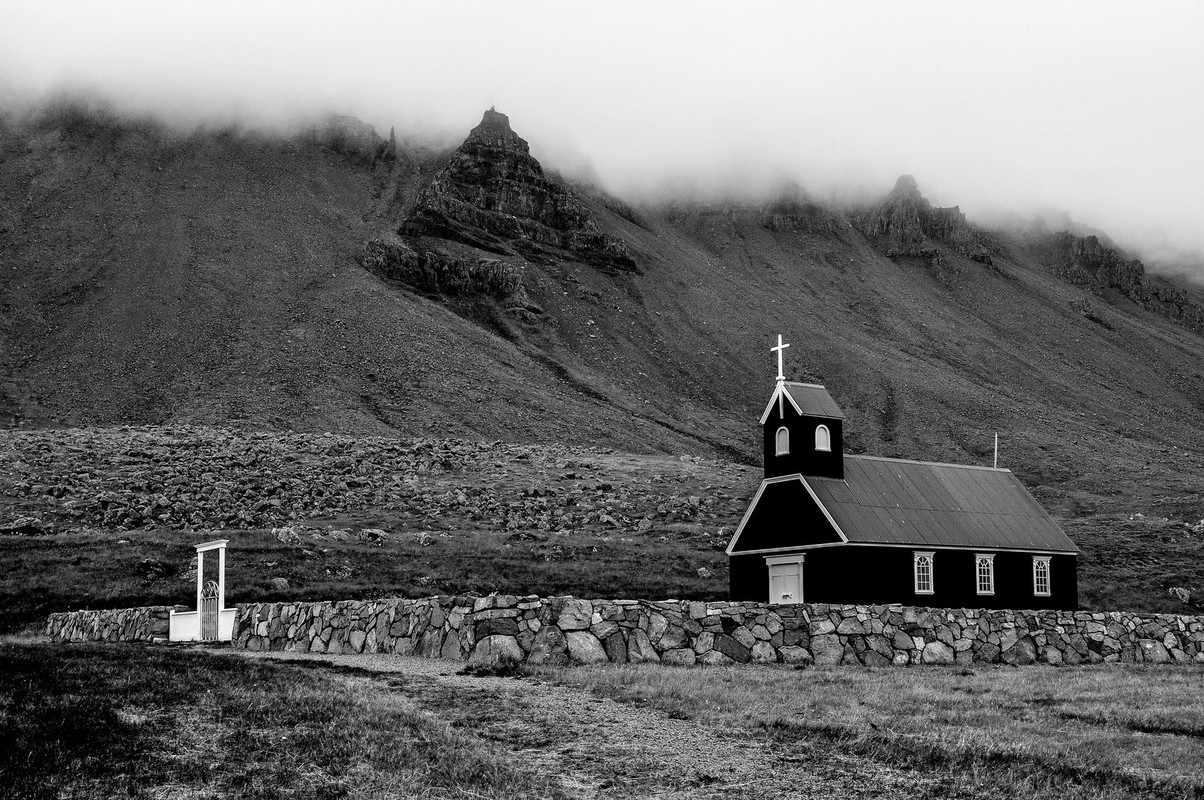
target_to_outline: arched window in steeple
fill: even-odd
[[[789,437],[789,430],[784,426],[779,428],[776,433],[776,442],[775,455],[779,456],[789,454],[790,450]]]
[[[830,432],[827,426],[820,424],[815,431],[815,450],[826,452],[830,452],[831,448],[831,437]]]

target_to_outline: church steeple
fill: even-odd
[[[778,334],[778,345],[769,349],[778,356],[778,370],[775,389],[760,421],[763,427],[765,477],[797,474],[814,477],[843,478],[843,421],[846,417],[822,385],[785,381],[783,351],[789,347]]]

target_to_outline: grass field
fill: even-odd
[[[624,702],[653,707],[676,718],[743,727],[767,739],[797,744],[801,752],[830,746],[938,779],[925,795],[935,797],[1115,798],[1204,798],[1204,672],[1197,668],[1162,669],[1115,665],[1072,669],[988,667],[971,670],[958,668],[811,669],[805,670],[726,668],[683,670],[633,665],[541,670],[538,675]]]
[[[363,680],[267,662],[255,662],[218,653],[123,646],[58,646],[10,641],[0,645],[0,790],[5,798],[111,797],[266,798],[418,797],[556,797],[556,786],[511,769],[478,739],[457,732],[396,694],[361,691]]]
[[[357,667],[357,656],[290,664],[195,648],[54,645],[10,638],[0,642],[0,781],[5,797],[326,797],[637,797],[664,788],[669,796],[712,796],[711,787],[691,784],[672,762],[651,760],[639,767],[640,783],[599,780],[634,766],[607,762],[606,727],[631,712],[651,728],[669,719],[747,749],[766,775],[786,769],[813,776],[853,776],[854,795],[946,798],[1204,798],[1204,672],[1195,667],[987,668],[841,669],[604,667],[513,671],[515,680],[429,676],[455,673],[456,663],[428,662],[427,677],[409,676],[403,659],[388,677]],[[550,717],[536,710],[555,685],[617,704],[588,723],[569,710]],[[566,766],[592,772],[594,783],[584,787],[556,773]],[[743,783],[721,796],[757,797],[763,786]]]

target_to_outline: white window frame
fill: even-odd
[[[779,565],[797,563],[799,571],[800,585],[800,594],[805,593],[804,576],[805,553],[802,553],[783,556],[766,556],[764,559],[767,569],[772,566]],[[782,603],[780,600],[775,602],[772,598],[768,599],[770,604],[802,604],[805,599],[801,596],[789,603]]]
[[[821,424],[816,427],[815,432],[815,451],[831,452],[831,433],[829,429],[826,425]],[[823,434],[823,441],[821,447],[821,430]]]
[[[775,433],[775,456],[789,455],[790,451],[790,430],[785,426],[780,426]],[[783,440],[785,445],[783,448]]]
[[[975,572],[976,594],[982,596],[990,596],[995,594],[994,553],[975,553]],[[986,563],[986,574],[987,584],[984,589],[983,576],[981,570],[984,560]]]
[[[1033,584],[1034,596],[1041,597],[1047,597],[1051,596],[1052,579],[1051,556],[1033,556]],[[1044,576],[1045,590],[1041,590],[1038,570],[1040,565],[1044,565]]]
[[[913,579],[914,593],[918,595],[930,595],[934,594],[934,551],[913,551]],[[920,569],[922,560],[926,560],[927,572],[927,589],[921,588],[921,578]]]

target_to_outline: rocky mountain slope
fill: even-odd
[[[1062,231],[1023,238],[1021,245],[1040,263],[1048,267],[1052,274],[1073,285],[1082,287],[1101,297],[1120,296],[1143,308],[1165,316],[1197,332],[1204,333],[1204,307],[1199,302],[1198,293],[1174,285],[1168,281],[1147,275],[1141,260],[1127,258],[1120,250],[1100,240],[1096,235],[1079,236],[1069,232]]]
[[[773,385],[769,346],[779,332],[790,342],[788,377],[824,382],[849,416],[845,442],[853,452],[989,464],[993,432],[1001,435],[1001,457],[1103,565],[1113,541],[1138,550],[1134,559],[1163,558],[1164,542],[1125,533],[1134,514],[1185,530],[1203,517],[1204,341],[1198,330],[1202,291],[1155,277],[1099,240],[1046,231],[988,231],[966,221],[959,210],[934,208],[907,177],[878,203],[856,209],[828,208],[795,191],[766,204],[675,202],[635,209],[590,187],[572,187],[544,170],[502,114],[490,111],[458,150],[440,153],[379,136],[353,121],[335,120],[293,139],[229,130],[184,133],[68,107],[0,130],[0,409],[11,426],[170,424],[265,430],[602,446],[628,452],[715,455],[755,464],[760,438],[754,422]],[[1107,596],[1108,575],[1085,567],[1098,595]]]
[[[854,224],[889,257],[915,257],[932,259],[939,264],[943,259],[943,247],[951,248],[959,255],[987,265],[992,263],[991,253],[998,251],[1000,245],[984,232],[967,223],[959,207],[935,208],[920,192],[914,176],[904,175],[899,178],[894,188],[881,203],[854,214]]]

